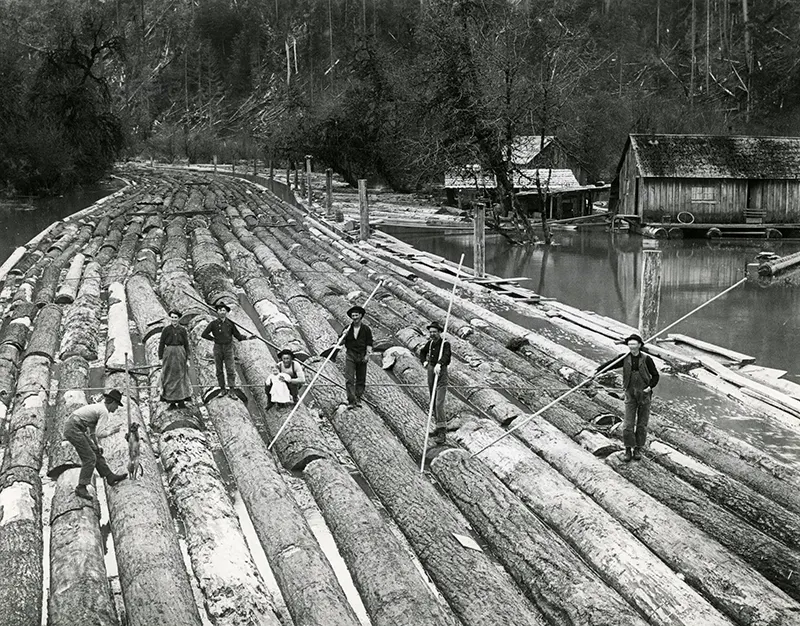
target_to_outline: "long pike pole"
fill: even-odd
[[[424,473],[424,468],[429,437],[430,425],[435,402],[438,392],[439,373],[435,373],[427,417],[424,439],[423,452],[421,457],[420,473]],[[462,253],[456,273],[446,315],[444,327],[442,333],[442,338],[437,363],[441,360],[444,348],[445,340],[445,335],[447,331],[453,303],[465,255]]]
[[[532,414],[528,416],[508,430],[502,435],[469,456],[474,457],[480,454],[493,445],[497,443],[547,410],[594,379],[598,375],[608,370],[611,366],[616,364],[628,355],[624,354],[610,362],[602,371],[596,372],[577,385]],[[734,289],[748,280],[743,278],[731,286],[689,312],[646,340],[645,343],[650,341],[663,334],[701,309]]]
[[[280,436],[299,407],[303,402],[305,398],[308,394],[312,386],[321,375],[325,365],[329,362],[340,346],[349,329],[352,325],[352,321],[347,329],[342,333],[333,349],[331,349],[323,362],[310,382],[306,387],[303,393],[270,443],[267,449],[271,450],[277,440]],[[382,285],[384,281],[381,279],[362,306],[364,309]]]

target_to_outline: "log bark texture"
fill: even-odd
[[[41,309],[35,319],[35,324],[25,352],[26,356],[36,355],[45,357],[51,362],[55,360],[61,337],[60,329],[62,316],[62,309],[59,305],[50,304]]]
[[[115,280],[109,285],[108,322],[105,365],[107,370],[124,370],[127,362],[132,363],[133,357],[133,350],[128,323],[128,307],[124,284]]]
[[[65,423],[69,416],[78,408],[87,404],[87,398],[84,389],[88,386],[89,364],[82,356],[72,356],[61,362],[59,374],[59,389],[52,421],[47,428],[48,442],[48,476],[52,479],[56,479],[60,473],[70,468],[80,467],[80,462],[74,447],[68,442],[63,439]]]
[[[100,265],[96,262],[90,262],[85,266],[81,283],[76,300],[72,305],[68,307],[63,317],[64,332],[61,342],[60,359],[65,359],[70,356],[80,356],[89,361],[94,361],[98,356],[98,313],[101,307],[100,292]]]

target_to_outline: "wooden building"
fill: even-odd
[[[525,171],[540,168],[551,168],[555,170],[570,170],[573,174],[579,185],[586,185],[591,176],[589,172],[581,161],[559,140],[554,136],[545,136],[543,143],[541,136],[530,135],[517,137],[512,144],[512,160],[515,167]]]
[[[628,137],[611,189],[611,211],[644,225],[676,228],[705,228],[712,237],[709,226],[719,227],[723,233],[733,225],[747,229],[736,234],[755,233],[770,236],[770,231],[780,234],[800,226],[800,138],[654,134],[650,135],[633,134]]]

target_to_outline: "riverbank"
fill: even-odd
[[[437,277],[429,279],[376,239],[359,245],[316,214],[309,215],[262,188],[235,178],[166,170],[129,172],[137,183],[111,201],[53,227],[12,267],[0,295],[5,320],[0,337],[5,385],[0,500],[30,513],[0,527],[0,622],[40,623],[42,579],[36,579],[37,559],[50,571],[50,619],[55,624],[64,605],[109,612],[108,604],[81,601],[105,596],[107,569],[93,511],[72,496],[77,459],[55,436],[42,454],[45,433],[58,433],[71,408],[102,385],[127,390],[122,410],[101,427],[101,443],[113,468],[126,465],[128,419],[142,424],[144,477],[104,489],[127,624],[230,622],[255,613],[263,624],[280,624],[283,605],[295,624],[430,624],[480,626],[519,624],[795,625],[800,603],[799,470],[772,453],[707,424],[703,410],[657,404],[647,459],[629,466],[620,461],[618,378],[613,375],[534,417],[597,362],[499,314],[519,310],[543,326],[553,322],[478,285],[465,286],[452,305],[448,444],[424,449],[428,404],[426,373],[416,357],[429,320],[445,320],[450,294]],[[342,365],[319,357],[336,341],[353,303],[364,303],[373,292],[367,310],[378,356],[369,366],[364,407],[346,409]],[[169,308],[181,310],[192,348],[193,405],[170,411],[158,395],[158,340]],[[262,341],[240,342],[235,349],[246,402],[220,394],[211,364],[211,345],[199,338],[220,299],[231,307],[231,318]],[[307,378],[323,373],[284,434],[269,448],[289,410],[269,405],[262,385],[280,347],[307,354]],[[70,553],[61,542],[44,558],[41,510],[53,505],[52,534],[80,520],[81,554]],[[246,511],[234,510],[212,450],[221,449]],[[52,503],[42,502],[39,469],[43,463],[56,486]],[[64,301],[53,290],[71,271],[78,290]],[[307,520],[323,519],[334,549],[317,539]],[[601,353],[610,349],[572,329],[563,333]],[[94,573],[92,589],[73,583],[89,559]],[[266,559],[258,559],[242,531],[249,524]],[[492,439],[524,421],[511,437],[476,455]],[[265,586],[264,561],[274,576],[276,589]],[[342,570],[332,568],[332,552],[342,555]],[[115,619],[87,615],[85,621],[117,623]]]

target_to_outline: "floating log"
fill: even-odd
[[[62,308],[54,304],[48,304],[39,313],[35,319],[35,325],[25,352],[25,356],[36,355],[46,357],[50,362],[54,361],[59,345],[61,337],[60,329],[62,314]]]
[[[24,350],[26,346],[31,325],[31,320],[27,317],[18,317],[13,319],[5,326],[0,334],[0,345],[5,344],[9,344],[17,348],[20,352]]]
[[[0,624],[19,626],[41,626],[42,620],[43,562],[43,541],[41,515],[42,507],[42,492],[41,481],[36,470],[23,467],[15,467],[0,474],[0,510],[2,514],[0,521]]]
[[[85,256],[79,252],[73,258],[65,276],[55,296],[55,304],[71,304],[76,297],[85,260]]]
[[[128,314],[127,299],[123,283],[114,281],[109,285],[108,318],[108,332],[105,365],[107,370],[124,370],[126,366],[126,359],[132,361],[133,351],[128,323]]]
[[[652,496],[706,532],[747,562],[769,580],[796,600],[800,600],[800,579],[794,574],[800,570],[800,553],[785,546],[712,501],[699,490],[672,475],[668,471],[647,459],[635,464],[624,463],[618,455],[612,455],[606,461],[620,474]]]
[[[54,261],[45,268],[40,278],[36,289],[33,295],[33,300],[37,305],[41,307],[54,301],[56,290],[58,285],[61,272],[61,268]]]
[[[296,626],[315,625],[326,623],[357,626],[358,621],[348,603],[327,561],[267,451],[266,446],[250,420],[249,414],[242,403],[229,397],[209,399],[207,407],[259,540],[262,545]],[[205,387],[215,386],[214,373],[201,365],[210,355],[210,342],[200,341],[197,337],[208,320],[198,319],[193,322],[192,336],[194,344],[193,357],[201,383]]]
[[[125,480],[113,487],[105,486],[121,584],[130,626],[149,626],[153,624],[174,624],[178,626],[200,626],[201,622],[196,606],[156,461],[145,429],[139,429],[141,437],[140,448],[140,460],[144,474],[135,480]],[[111,468],[121,472],[128,464],[128,447],[124,436],[128,429],[126,414],[130,403],[131,421],[143,424],[137,401],[123,396],[123,406],[109,416],[108,424],[99,434],[99,442]],[[125,388],[124,373],[107,375],[106,384],[108,388]]]
[[[10,272],[16,265],[19,260],[26,254],[26,246],[18,246],[12,253],[0,266],[0,281],[4,281]]]
[[[98,322],[97,316],[101,306],[100,293],[100,266],[97,262],[93,261],[85,265],[83,277],[76,300],[66,311],[63,320],[64,333],[62,339],[60,356],[62,360],[74,355],[82,356],[88,361],[92,361],[98,358],[98,338],[97,334]]]
[[[778,274],[795,266],[800,263],[800,253],[795,253],[777,259],[760,264],[758,268],[759,275],[766,276],[773,276]]]
[[[29,250],[9,272],[11,274],[21,276],[25,275],[45,254],[42,250],[34,249],[36,250]]]
[[[583,450],[543,419],[536,418],[517,430],[521,439],[535,452],[599,504],[673,569],[681,573],[690,584],[699,590],[716,606],[732,617],[747,613],[751,624],[783,623],[788,620],[793,601],[714,540],[660,503],[631,485],[602,462]],[[482,453],[481,457],[487,463],[486,455],[500,455],[505,449],[499,444]],[[479,439],[485,441],[498,430],[482,427]],[[680,537],[684,550],[675,551],[674,546],[675,537]],[[463,440],[470,450],[476,449],[476,442]],[[514,480],[522,480],[524,476],[514,469]]]
[[[568,544],[537,517],[493,475],[479,463],[472,461],[464,451],[448,449],[431,461],[438,481],[453,498],[462,511],[502,560],[519,585],[540,608],[550,623],[565,626],[633,625],[644,626],[648,623],[617,593],[608,587]]]
[[[4,348],[4,353],[0,360],[0,402],[5,406],[9,405],[14,395],[18,373],[18,368],[19,350],[15,345],[7,344]],[[16,355],[8,355],[12,351],[16,352]],[[12,358],[5,358],[6,355],[14,357]]]
[[[729,360],[742,364],[754,363],[756,358],[703,341],[699,340],[680,334],[669,334],[666,339],[668,340],[686,344],[704,351],[722,356]]]
[[[127,296],[127,301],[132,315],[137,325],[139,336],[144,344],[151,336],[161,332],[166,324],[167,313],[161,304],[153,289],[150,281],[146,276],[134,275],[126,281],[125,287]],[[158,363],[151,363],[152,366]]]
[[[271,598],[252,559],[230,499],[215,464],[205,435],[193,429],[178,428],[170,430],[160,438],[159,449],[162,463],[167,473],[170,490],[184,525],[187,545],[194,573],[199,583],[209,615],[217,626],[235,626],[241,624],[257,624],[261,626],[281,626]]]
[[[82,356],[72,356],[61,362],[59,370],[59,386],[53,418],[47,429],[48,441],[48,475],[51,479],[55,479],[66,469],[80,467],[81,463],[73,446],[63,439],[64,428],[67,418],[78,408],[87,404],[87,398],[84,389],[88,386],[89,368],[88,362]]]
[[[53,626],[73,626],[77,624],[90,624],[98,626],[114,626],[118,624],[104,561],[104,543],[99,524],[100,511],[96,500],[93,505],[75,495],[74,490],[78,480],[79,469],[64,471],[58,478],[52,502],[50,520],[50,575],[48,601],[48,625]]]
[[[87,260],[96,260],[96,257],[105,238],[96,236],[91,238],[89,242],[82,251]]]

